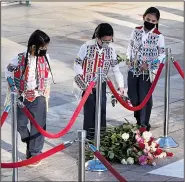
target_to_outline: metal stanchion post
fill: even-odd
[[[84,182],[85,180],[85,147],[86,131],[84,130],[79,130],[77,131],[78,135],[79,149],[78,165],[78,181],[80,182]]]
[[[95,127],[95,145],[97,149],[98,150],[99,150],[100,144],[100,137],[101,121],[101,109],[102,93],[102,69],[101,65],[98,69],[98,77],[96,91],[96,104]],[[94,159],[87,162],[87,170],[92,171],[105,171],[108,169],[95,157]]]
[[[28,6],[30,5],[30,1],[28,0],[26,2],[27,7]]]
[[[99,67],[98,70],[98,78],[96,97],[96,108],[95,123],[95,145],[97,149],[98,150],[99,150],[100,142],[100,138],[101,122],[101,107],[102,99],[101,101],[102,97],[102,67]]]
[[[159,144],[161,148],[173,148],[178,147],[178,144],[174,141],[172,137],[168,136],[169,130],[169,109],[170,91],[170,59],[173,59],[171,53],[171,49],[166,48],[166,53],[165,70],[165,81],[164,98],[164,136],[157,139],[157,143]]]
[[[166,66],[165,77],[165,81],[164,96],[165,96],[164,99],[164,137],[167,137],[169,132],[169,108],[170,92],[170,55],[168,49],[166,51],[167,55]]]
[[[18,162],[18,141],[17,124],[17,93],[12,92],[11,95],[11,106],[12,122],[12,161],[14,162]],[[18,168],[13,168],[13,172],[12,179],[13,182],[17,182],[18,180]]]

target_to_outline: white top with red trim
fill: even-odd
[[[28,63],[29,69],[27,81],[26,88],[27,86],[27,90],[35,90],[36,86],[37,88],[36,72],[36,56],[33,56],[35,57],[29,55],[28,58]],[[19,65],[18,60],[19,62],[18,56],[17,56],[12,59],[11,59],[10,63],[7,64],[10,64],[16,67],[17,66]],[[5,76],[6,78],[11,77],[13,80],[14,76],[14,73],[9,71],[6,65],[5,70]],[[49,54],[46,54],[48,60],[50,63],[50,59]],[[51,74],[49,70],[48,77],[49,78],[51,78]]]
[[[106,48],[100,48],[97,43],[96,39],[92,39],[81,46],[76,58],[74,62],[74,70],[77,76],[78,74],[83,75],[83,77],[84,81],[88,84],[92,81],[94,77],[98,67],[98,66],[102,65],[103,71],[107,76],[110,67],[111,67],[117,83],[119,87],[123,88],[124,86],[124,81],[122,73],[120,71],[118,63],[117,57],[113,43],[110,43],[108,47]]]
[[[137,65],[136,65],[138,73],[140,73],[140,65],[143,63],[148,63],[149,66],[152,62],[153,61],[158,59],[160,64],[162,61],[163,63],[165,56],[165,45],[164,36],[155,28],[148,32],[145,32],[144,27],[142,26],[139,27],[137,27],[132,31],[131,36],[130,42],[127,49],[127,58],[132,62],[136,60],[137,60]],[[131,71],[135,71],[132,65],[130,68]]]

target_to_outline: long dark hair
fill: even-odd
[[[96,28],[92,37],[92,39],[95,39],[97,36],[97,38],[101,38],[105,36],[113,36],[114,34],[114,33],[113,29],[111,25],[107,23],[103,23],[99,24]]]
[[[28,41],[26,56],[25,60],[25,64],[24,69],[22,73],[22,78],[24,74],[28,63],[28,54],[34,47],[35,51],[35,53],[34,51],[36,58],[36,69],[37,71],[38,56],[38,52],[40,47],[42,46],[42,47],[49,43],[50,42],[50,38],[47,34],[40,30],[35,30],[31,35]],[[53,81],[54,82],[53,76],[49,62],[46,55],[44,56],[46,60],[49,67],[49,69],[51,73]]]
[[[143,19],[147,14],[152,14],[156,16],[157,20],[161,19],[160,18],[160,12],[157,8],[153,7],[151,7],[147,9],[143,15]],[[158,22],[156,25],[156,29],[158,29]]]

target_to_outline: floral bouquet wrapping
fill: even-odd
[[[124,164],[137,164],[144,165],[148,164],[152,165],[156,165],[155,160],[156,158],[171,157],[173,156],[173,153],[162,150],[159,146],[155,141],[153,136],[151,132],[147,132],[145,128],[140,128],[139,126],[128,123],[124,123],[123,125],[115,127],[109,128],[101,135],[100,146],[100,151],[103,156],[108,160],[112,162],[118,162]],[[87,151],[86,154],[86,159],[88,160],[93,157],[93,154]]]

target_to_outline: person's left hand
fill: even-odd
[[[147,63],[143,63],[142,65],[141,63],[141,70],[144,71],[148,70],[148,64]]]
[[[118,89],[120,93],[120,95],[124,95],[124,89],[125,88],[121,87]]]

